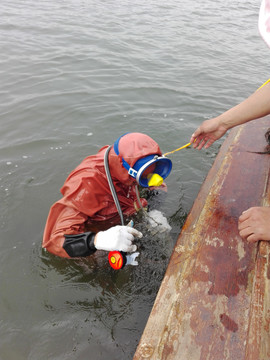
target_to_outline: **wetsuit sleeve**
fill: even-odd
[[[51,207],[45,228],[42,247],[47,249],[47,250],[55,255],[68,258],[73,257],[78,257],[91,255],[95,250],[93,241],[95,233],[86,232],[85,224],[88,218],[86,215],[70,207],[66,206],[60,202],[57,202]]]
[[[94,253],[96,250],[94,243],[95,234],[91,232],[85,232],[87,233],[83,233],[75,235],[63,235],[65,236],[65,240],[63,246],[63,247],[67,253],[70,257],[85,257],[90,255]]]

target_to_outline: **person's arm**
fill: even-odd
[[[190,141],[193,145],[194,148],[201,149],[210,147],[214,142],[220,138],[230,129],[236,126],[262,117],[270,114],[270,83],[268,83],[244,101],[215,118],[204,121],[192,135]]]
[[[51,208],[48,217],[44,233],[42,247],[47,249],[47,250],[55,255],[62,257],[76,257],[87,256],[95,252],[94,239],[95,234],[90,232],[85,233],[85,223],[87,219],[87,216],[70,207],[69,207],[57,202]]]
[[[47,221],[44,233],[43,244],[42,246],[55,255],[62,257],[72,258],[77,257],[85,257],[91,255],[97,250],[111,251],[116,250],[127,252],[132,252],[136,251],[137,246],[132,244],[136,236],[140,238],[143,236],[141,232],[129,226],[114,226],[105,231],[101,231],[96,234],[92,232],[85,232],[85,223],[88,218],[87,216],[72,208],[64,205],[59,202],[53,205],[50,211]]]
[[[133,252],[137,250],[137,246],[132,243],[135,237],[142,237],[142,234],[134,228],[127,226],[122,226],[119,225],[112,227],[105,231],[101,231],[96,234],[91,232],[87,232],[71,235],[65,235],[65,241],[63,247],[67,253],[71,257],[83,257],[88,256],[92,254],[97,250],[113,251],[116,250],[126,252]]]

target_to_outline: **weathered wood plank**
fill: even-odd
[[[270,126],[270,118],[267,117],[233,129],[223,144],[190,212],[176,244],[151,313],[133,360],[144,359],[165,360],[247,360],[270,360],[270,243],[249,244],[239,236],[237,225],[240,214],[251,206],[270,205],[269,155],[254,153],[263,151],[266,145],[264,134]]]

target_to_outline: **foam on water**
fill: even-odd
[[[148,222],[154,230],[161,232],[169,231],[171,230],[171,226],[170,226],[166,217],[158,210],[151,210],[147,215],[147,220]]]

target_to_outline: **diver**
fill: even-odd
[[[144,188],[154,189],[158,187],[164,187],[163,180],[171,173],[172,165],[171,160],[163,156],[158,144],[148,135],[140,133],[128,133],[119,137],[112,146],[105,146],[100,149],[97,154],[89,156],[82,161],[69,175],[60,191],[64,196],[51,207],[47,220],[44,232],[42,247],[55,255],[67,258],[86,257],[92,254],[97,250],[114,251],[114,250],[132,253],[136,251],[137,246],[132,243],[136,237],[141,238],[143,234],[131,226],[126,225],[128,218],[142,208],[147,208],[147,200],[139,195],[138,185]]]

